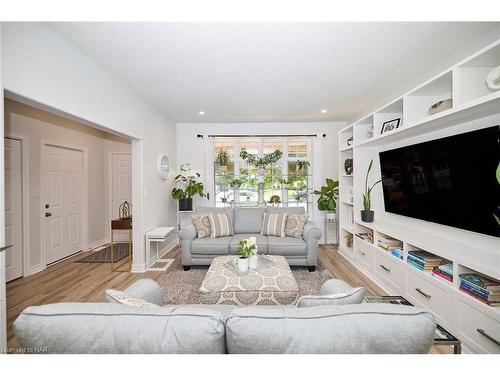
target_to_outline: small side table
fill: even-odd
[[[332,244],[338,244],[339,242],[339,232],[338,227],[339,229],[339,224],[338,219],[332,220],[325,218],[324,221],[324,243],[326,246],[327,242],[328,232],[328,228],[330,224],[333,224],[335,229],[335,242]]]
[[[158,227],[146,233],[146,255],[147,271],[164,271],[176,260],[172,258],[168,259],[160,259],[159,255],[158,244],[159,242],[163,242],[177,234],[175,227]],[[161,267],[152,267],[151,260],[151,245],[152,241],[156,243],[156,263],[166,263]]]
[[[132,262],[132,218],[115,219],[111,221],[111,272],[129,272],[131,268]],[[120,266],[119,264],[115,269],[114,254],[114,231],[128,231],[129,235],[129,251],[127,259],[130,264],[129,270],[119,270]]]

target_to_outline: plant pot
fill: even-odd
[[[336,220],[336,213],[333,211],[327,211],[326,214],[326,219],[331,222],[332,222]]]
[[[256,269],[258,266],[258,258],[259,258],[257,254],[255,254],[249,257],[249,268],[254,269]]]
[[[222,164],[221,163],[220,168],[223,172],[227,172],[228,168],[227,164]]]
[[[368,211],[362,210],[361,213],[361,220],[364,222],[373,222],[374,220],[374,211]]]
[[[249,258],[239,258],[237,259],[237,263],[238,271],[240,272],[244,272],[248,271],[249,265]]]
[[[192,211],[192,198],[190,197],[190,198],[179,199],[179,211]]]

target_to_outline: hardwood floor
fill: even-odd
[[[88,255],[88,253],[82,253],[52,266],[41,272],[29,277],[17,279],[7,284],[7,331],[8,347],[16,347],[17,343],[13,333],[12,324],[20,313],[28,306],[60,302],[105,302],[103,291],[107,289],[124,289],[136,280],[143,278],[150,278],[156,281],[166,273],[164,272],[131,273],[127,272],[110,272],[110,264],[74,263],[79,259]],[[320,262],[336,278],[342,279],[353,286],[364,286],[368,295],[384,295],[383,291],[375,284],[354,267],[338,253],[334,245],[320,246],[318,256]],[[166,257],[176,259],[171,268],[180,261],[180,249],[173,249]],[[438,347],[433,347],[432,353],[449,353],[448,348]]]

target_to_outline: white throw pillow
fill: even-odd
[[[288,214],[286,221],[285,234],[286,236],[298,238],[302,238],[305,225],[308,219],[308,214],[301,215],[303,214]]]

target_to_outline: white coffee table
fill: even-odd
[[[199,290],[200,304],[228,304],[241,306],[250,305],[293,305],[297,302],[299,289],[296,281],[285,257],[281,256],[259,255],[258,268],[240,273],[236,267],[237,256],[222,256],[214,258]]]

